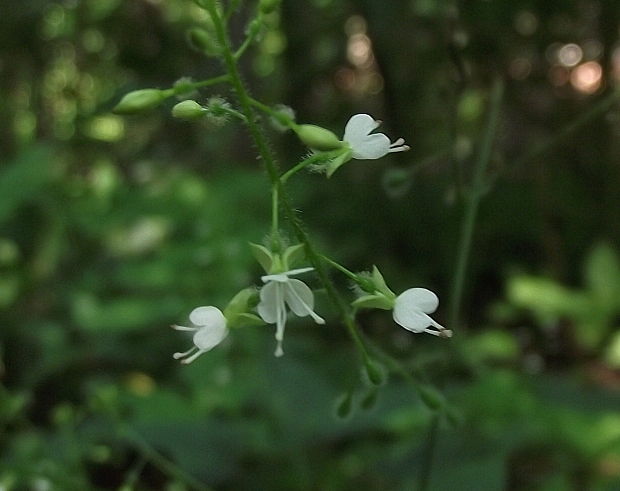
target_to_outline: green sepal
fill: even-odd
[[[373,265],[372,275],[372,279],[376,290],[382,293],[386,296],[394,299],[396,296],[389,288],[386,283],[383,276],[377,267]]]
[[[273,255],[270,250],[263,246],[258,244],[253,243],[249,243],[253,254],[255,258],[267,273],[270,272],[273,265]]]
[[[304,258],[305,254],[305,244],[297,244],[286,248],[283,254],[282,259],[283,266],[285,270],[290,270]]]
[[[262,326],[266,323],[258,316],[254,314],[248,313],[241,313],[239,314],[235,314],[230,317],[227,317],[227,324],[229,328]]]
[[[353,301],[351,305],[356,308],[373,308],[385,310],[391,310],[394,305],[394,301],[388,298],[382,294],[377,295],[367,295],[360,297],[354,301]]]
[[[234,316],[246,313],[257,305],[258,301],[258,290],[253,287],[248,287],[237,293],[231,300],[225,308],[223,313],[227,320]]]
[[[331,160],[325,165],[326,174],[329,179],[337,169],[352,159],[352,153],[351,149],[345,149],[347,150],[342,152],[342,153]]]

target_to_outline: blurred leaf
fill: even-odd
[[[18,155],[16,159],[7,163],[0,172],[0,223],[8,219],[17,208],[35,198],[40,197],[40,190],[51,180],[53,167],[51,150],[47,147],[40,146],[33,146],[25,149]]]
[[[620,262],[614,249],[609,244],[601,243],[594,248],[586,258],[585,267],[585,276],[586,282],[600,308],[604,309],[608,312],[613,312],[615,309],[620,310]]]

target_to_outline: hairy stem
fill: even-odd
[[[327,274],[322,260],[309,238],[302,224],[282,187],[279,176],[279,167],[271,151],[253,108],[253,100],[243,82],[237,65],[237,61],[232,51],[227,28],[220,16],[213,2],[207,2],[206,7],[213,20],[218,41],[222,47],[222,57],[230,77],[230,81],[239,103],[240,109],[247,119],[246,124],[269,176],[273,189],[277,191],[280,203],[287,219],[300,243],[304,244],[307,257],[314,268],[330,299],[337,310],[362,357],[367,368],[371,362],[367,350],[355,324],[351,309],[338,292]]]

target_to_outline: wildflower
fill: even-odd
[[[437,308],[439,303],[439,299],[432,291],[422,288],[411,288],[402,293],[395,299],[393,309],[393,318],[395,322],[411,332],[418,333],[425,332],[436,336],[448,338],[452,336],[452,331],[447,329],[436,322],[428,315],[434,312]],[[430,329],[431,326],[436,329]]]
[[[369,114],[356,114],[350,118],[346,125],[343,141],[348,144],[352,152],[352,159],[377,159],[383,157],[389,153],[407,151],[411,148],[405,144],[404,139],[400,138],[393,142],[383,133],[377,133],[371,134],[382,122],[373,119]]]
[[[210,350],[219,344],[225,339],[229,332],[227,325],[227,321],[224,315],[218,308],[211,306],[197,307],[190,313],[189,318],[191,322],[195,326],[189,327],[175,325],[171,326],[173,329],[181,331],[194,331],[193,340],[194,346],[186,352],[179,352],[172,354],[175,359],[186,358],[181,360],[181,363],[188,364],[192,362],[202,354]]]
[[[317,324],[325,324],[324,320],[313,311],[314,305],[314,296],[312,290],[300,280],[289,277],[313,270],[313,268],[301,268],[279,273],[262,276],[261,280],[266,284],[260,289],[260,301],[257,307],[258,314],[268,324],[276,324],[276,335],[277,347],[274,355],[279,357],[283,355],[282,344],[286,320],[286,305],[295,315],[302,317],[310,315]]]

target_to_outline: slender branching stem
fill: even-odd
[[[476,220],[480,202],[484,194],[486,186],[486,173],[491,156],[492,149],[497,129],[504,85],[502,79],[497,79],[492,87],[487,121],[477,159],[475,163],[471,186],[468,191],[463,220],[461,225],[456,264],[451,291],[448,315],[448,326],[452,329],[462,329],[459,325],[460,310],[462,301],[463,290]]]
[[[595,119],[606,113],[612,107],[620,101],[620,90],[614,89],[610,94],[603,98],[590,108],[590,110],[584,113],[563,127],[551,138],[534,146],[531,150],[515,160],[509,169],[516,169],[540,157],[560,144]]]
[[[196,82],[186,83],[180,84],[172,89],[174,94],[178,95],[187,93],[200,88],[203,88],[224,83],[229,81],[229,75],[223,75]]]
[[[310,165],[325,161],[329,161],[339,155],[343,150],[335,150],[337,151],[325,152],[317,153],[303,160],[287,171],[280,177],[280,181],[283,186],[288,180],[291,177],[301,170],[302,170]]]
[[[369,354],[359,333],[350,307],[341,296],[328,276],[321,257],[310,240],[303,226],[287,196],[283,191],[279,177],[279,167],[268,144],[253,108],[253,100],[243,82],[237,65],[237,61],[232,51],[227,29],[214,3],[211,1],[206,3],[206,7],[213,20],[218,41],[222,47],[222,57],[230,76],[230,81],[240,106],[241,112],[246,116],[248,129],[267,171],[273,188],[277,190],[280,203],[287,219],[300,243],[304,244],[307,258],[314,268],[330,299],[338,312],[361,355],[364,363],[368,367],[371,363]]]
[[[249,101],[252,106],[258,109],[267,115],[276,119],[279,123],[288,128],[294,128],[295,124],[294,120],[282,112],[277,111],[273,109],[267,105],[255,99],[250,97]]]

